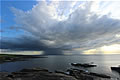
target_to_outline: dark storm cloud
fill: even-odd
[[[54,55],[52,54],[56,55],[54,54],[59,55],[63,54],[62,53],[62,51],[59,47],[59,50],[58,48],[54,48],[46,46],[45,44],[39,41],[39,40],[32,37],[28,37],[24,36],[25,37],[18,38],[14,39],[16,38],[12,39],[13,38],[9,39],[11,38],[6,39],[8,38],[2,39],[1,39],[0,43],[1,41],[0,49],[5,49],[9,51],[9,50],[14,51],[44,51],[45,54]]]

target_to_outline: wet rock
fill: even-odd
[[[87,68],[92,67],[96,67],[98,65],[86,63],[83,64],[79,63],[71,63],[72,66],[79,67],[83,67]]]
[[[0,80],[13,80],[11,78],[7,77],[9,74],[10,73],[4,72],[0,72]]]
[[[1,72],[0,75],[0,80],[107,80],[109,79],[107,75],[107,78],[106,75],[94,73],[87,72],[83,70],[75,69],[72,68],[67,70],[68,73],[69,71],[69,74],[65,74],[67,73],[63,71],[59,71],[57,70],[54,72],[50,72],[46,69],[38,68],[33,68],[31,69],[24,69],[18,72],[13,72],[10,74]]]
[[[103,78],[112,78],[110,76],[103,74],[94,73],[90,72],[89,75],[95,76]]]
[[[71,69],[66,70],[69,71],[71,76],[74,76],[76,79],[81,80],[94,80],[94,77],[83,73],[85,73],[85,71],[84,70],[74,69],[71,68]]]
[[[67,70],[68,72],[69,70],[70,75],[73,76],[79,80],[79,79],[82,80],[98,80],[96,78],[103,78],[110,79],[111,77],[107,75],[103,74],[101,74],[89,72],[83,71],[85,70],[73,69],[72,68]],[[101,80],[102,80],[103,79],[101,79]]]
[[[34,69],[24,69],[18,72],[13,72],[10,74],[1,72],[0,76],[0,80],[77,80],[77,79],[71,76],[60,73],[52,73],[50,72],[46,69],[36,68],[32,68]]]
[[[55,73],[59,73],[67,75],[69,75],[69,73],[63,71],[55,70]]]
[[[118,67],[111,67],[111,70],[118,71],[116,72],[120,73],[120,66]]]

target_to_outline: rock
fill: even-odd
[[[14,78],[14,75],[11,74],[6,77]]]
[[[32,68],[34,69],[24,69],[18,72],[13,72],[10,74],[5,73],[1,72],[0,76],[0,80],[77,80],[77,79],[71,76],[60,73],[52,73],[50,72],[46,69],[36,68]]]
[[[57,70],[54,72],[50,72],[46,69],[38,68],[34,68],[30,69],[24,69],[18,72],[13,72],[10,74],[1,72],[0,75],[0,80],[107,80],[109,79],[104,79],[102,78],[107,78],[108,76],[101,74],[87,72],[83,70],[75,69],[72,68],[67,70],[68,73],[69,71],[69,74],[65,74],[67,73],[63,71],[59,71]]]
[[[83,67],[87,68],[92,67],[96,67],[98,65],[86,63],[83,64],[79,63],[71,63],[72,66],[79,67]]]
[[[8,74],[7,72],[0,72],[0,77],[5,76],[9,75]]]
[[[96,78],[105,78],[110,79],[111,77],[107,75],[103,74],[101,74],[89,72],[83,71],[85,70],[73,69],[72,68],[67,70],[68,72],[69,70],[70,75],[75,77],[76,79],[85,80],[96,80]]]
[[[111,70],[118,71],[116,72],[120,73],[120,67],[111,67]]]
[[[55,73],[59,73],[67,75],[69,75],[63,71],[55,70]]]
[[[11,78],[7,77],[9,74],[10,73],[4,72],[0,72],[0,80],[13,80]]]
[[[94,73],[90,72],[89,75],[95,76],[103,78],[112,78],[110,76],[103,74]]]
[[[74,69],[71,68],[71,69],[66,70],[69,71],[70,75],[75,77],[76,79],[81,80],[94,80],[94,77],[83,73],[85,73],[85,71],[84,70]]]

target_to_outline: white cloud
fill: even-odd
[[[38,4],[34,6],[31,10],[26,12],[13,8],[13,11],[16,16],[16,20],[17,24],[23,28],[23,30],[24,30],[30,33],[39,40],[43,42],[45,44],[52,47],[57,47],[72,46],[67,48],[71,48],[78,47],[82,48],[87,49],[101,46],[105,44],[111,44],[120,42],[120,39],[118,38],[114,38],[115,35],[119,32],[120,32],[120,20],[111,18],[109,14],[101,15],[100,15],[96,12],[99,12],[98,8],[103,5],[106,6],[108,2],[104,2],[100,4],[101,3],[91,2],[79,2],[79,4],[78,6],[76,2],[52,2],[48,4],[46,4],[48,3],[44,1],[42,2],[38,2]],[[96,8],[93,8],[93,5],[94,7],[96,3]],[[110,3],[112,3],[113,2],[109,2]],[[111,4],[107,5],[109,6]],[[101,14],[101,9],[100,12]]]
[[[115,36],[116,38],[120,38],[120,34],[116,34]]]
[[[119,6],[120,1],[95,1],[92,6],[91,11],[92,11],[100,15],[108,15],[112,18],[116,19],[120,19],[120,10],[119,12],[120,4]]]

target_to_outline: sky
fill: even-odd
[[[40,0],[20,0],[2,0],[0,3],[1,4],[0,9],[1,13],[0,14],[1,19],[0,20],[1,27],[0,30],[0,43],[1,41],[0,47],[1,51],[40,51],[44,52],[44,54],[48,55],[55,54],[53,55],[58,55],[65,54],[63,55],[80,54],[120,54],[120,5],[120,1],[103,1],[98,0],[93,1],[73,0],[75,1],[70,0],[66,1],[46,0],[38,1]]]

